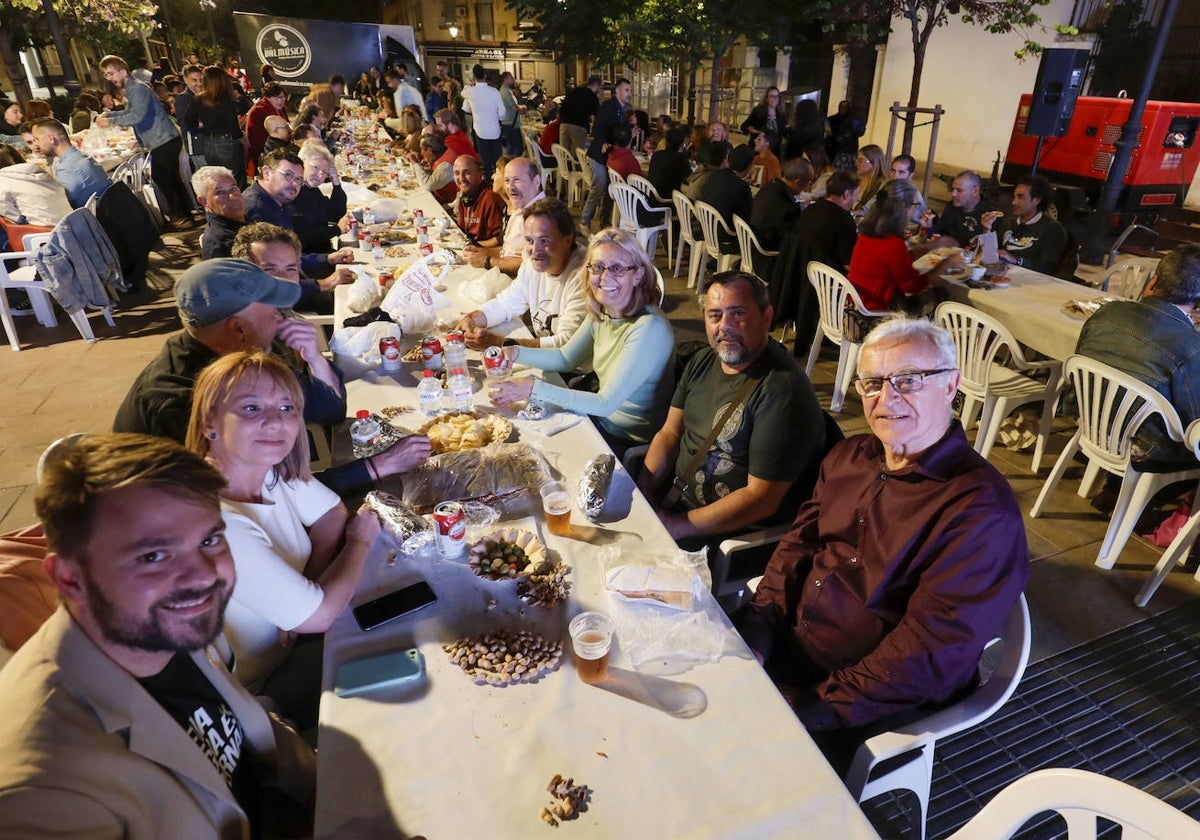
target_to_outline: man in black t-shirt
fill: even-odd
[[[559,111],[560,125],[560,137],[562,145],[573,154],[577,148],[586,148],[587,144],[586,139],[592,120],[599,106],[599,94],[602,88],[602,76],[592,75],[586,84],[572,89],[565,96]]]
[[[66,439],[54,445],[42,461],[35,505],[48,544],[46,571],[63,598],[60,607],[0,672],[0,821],[6,837],[145,837],[311,836],[307,805],[315,778],[315,756],[293,730],[268,717],[260,705],[232,678],[214,647],[235,579],[219,504],[224,478],[204,460],[171,441],[139,435],[93,435]]]
[[[942,238],[930,247],[972,247],[976,238],[983,231],[982,216],[996,209],[994,204],[981,195],[981,180],[978,174],[971,171],[963,171],[956,176],[952,184],[951,202],[944,210],[942,216],[936,219],[932,226],[932,235]]]

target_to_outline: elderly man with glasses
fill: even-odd
[[[347,197],[336,168],[333,154],[323,145],[309,142],[300,148],[299,157],[303,161],[304,181],[296,197],[287,207],[292,219],[294,231],[300,239],[303,252],[308,253],[328,253],[332,251],[331,239],[348,229],[347,212]],[[327,197],[320,188],[326,181],[332,184],[330,193]]]
[[[743,636],[837,770],[844,771],[855,749],[866,737],[908,722],[918,713],[954,702],[975,686],[978,663],[985,645],[997,634],[1030,577],[1024,524],[1015,497],[1005,478],[970,446],[950,408],[960,380],[953,340],[944,329],[926,320],[896,316],[875,327],[862,346],[855,383],[871,433],[853,437],[835,446],[824,461],[814,494],[772,556],[743,626]]]

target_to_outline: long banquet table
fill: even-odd
[[[571,567],[569,600],[549,609],[521,604],[510,585],[477,579],[463,561],[442,561],[430,552],[398,557],[384,538],[374,546],[354,604],[424,578],[440,599],[434,606],[365,634],[347,610],[327,632],[318,758],[317,837],[338,837],[523,838],[552,830],[539,819],[539,808],[552,803],[545,786],[556,773],[587,785],[592,794],[586,812],[558,829],[574,837],[758,838],[788,836],[876,838],[876,833],[765,674],[720,612],[710,608],[700,620],[714,622],[727,651],[718,661],[691,667],[668,658],[635,671],[622,641],[631,630],[601,584],[601,555],[615,547],[632,560],[665,553],[675,546],[627,474],[618,466],[602,522],[590,525],[576,510],[571,537],[550,535],[534,502],[520,523],[535,530]],[[449,661],[441,646],[455,639],[501,628],[530,629],[565,643],[561,667],[532,683],[498,687],[477,685]],[[365,655],[414,646],[424,657],[425,677],[418,685],[340,699],[330,690],[339,664]],[[570,617],[588,608],[607,612],[618,621],[608,683],[586,686],[575,674],[565,627]],[[587,418],[551,437],[540,433],[536,423],[515,420],[519,438],[545,455],[550,465],[574,485],[589,458],[608,449]],[[397,374],[370,371],[347,383],[349,410],[416,405],[416,371],[408,364]],[[455,312],[470,305],[461,299],[460,286],[470,269],[460,269],[447,280]],[[476,353],[471,354],[479,407],[487,405]],[[395,425],[416,428],[424,419],[413,412],[396,417]],[[335,443],[335,453],[349,448],[343,433]]]

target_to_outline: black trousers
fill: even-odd
[[[151,177],[166,201],[165,214],[172,219],[185,219],[190,216],[192,204],[189,188],[183,183],[180,170],[179,159],[182,149],[182,139],[177,136],[171,140],[151,150],[149,155],[151,163]]]

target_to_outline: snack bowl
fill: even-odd
[[[1003,262],[985,264],[985,272],[987,277],[992,278],[996,278],[1004,276],[1008,270],[1008,264]]]
[[[470,546],[468,553],[468,564],[479,578],[496,582],[506,582],[527,576],[542,566],[546,558],[546,546],[535,534],[525,530],[509,528],[501,530],[482,538]]]
[[[497,414],[489,412],[450,412],[434,418],[420,427],[416,432],[430,436],[433,453],[484,447],[487,443],[505,443],[513,434],[512,422]]]

